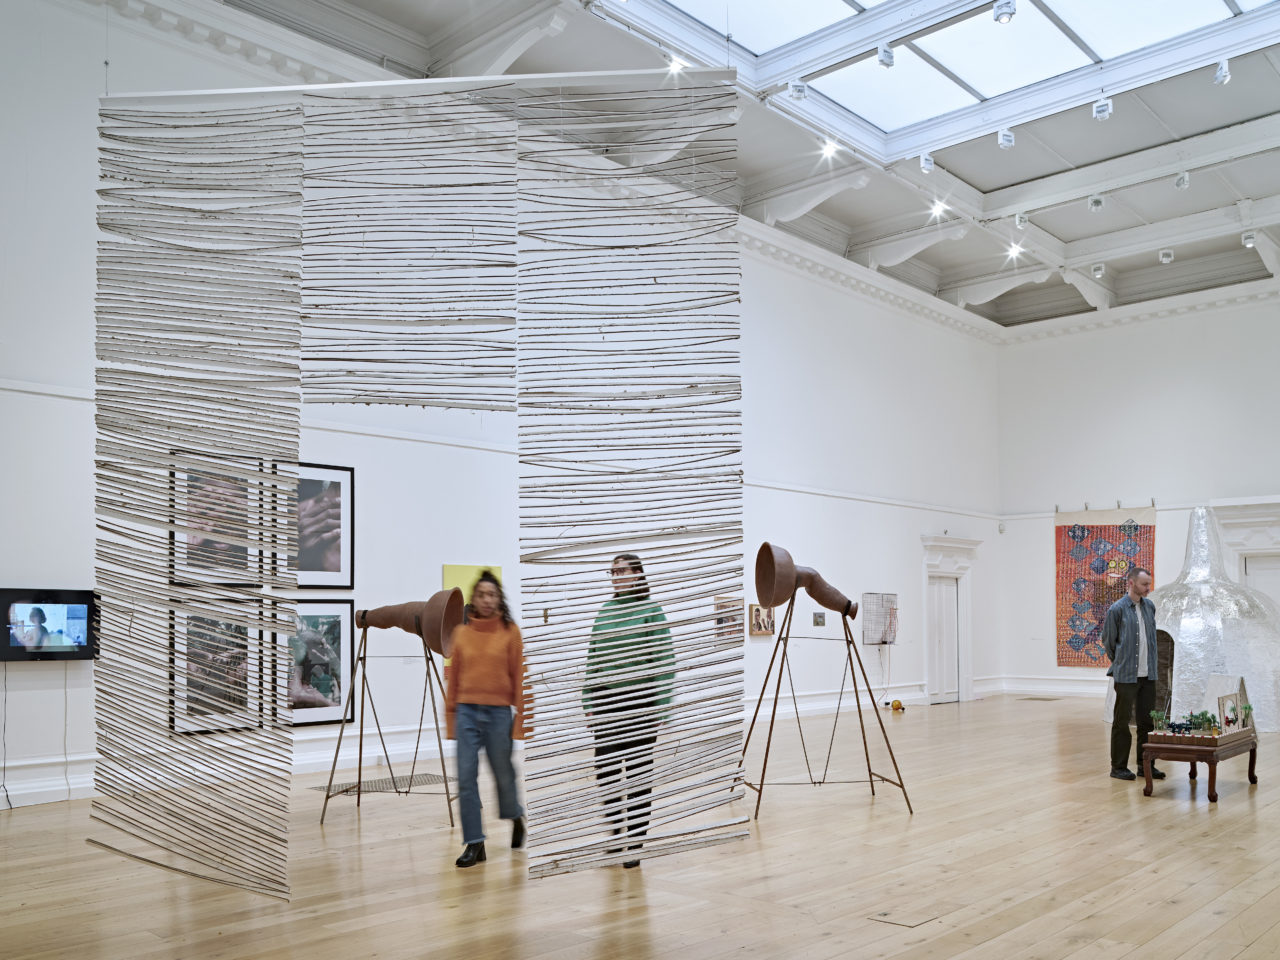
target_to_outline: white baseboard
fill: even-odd
[[[1088,677],[1012,676],[975,678],[974,684],[975,695],[1013,694],[1064,697],[1105,698],[1108,687],[1106,675],[1101,675],[1096,678]]]
[[[97,754],[75,754],[69,757],[59,755],[38,758],[6,761],[3,787],[0,791],[0,808],[4,808],[6,796],[9,806],[17,807],[91,797],[95,795],[93,775]]]

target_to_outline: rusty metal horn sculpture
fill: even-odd
[[[354,715],[354,699],[358,674],[360,691],[359,742],[355,788],[357,807],[361,802],[363,762],[364,710],[366,698],[383,748],[383,753],[395,792],[401,793],[399,781],[394,774],[369,685],[367,670],[368,629],[399,629],[421,638],[426,665],[423,700],[411,769],[405,793],[411,792],[413,786],[428,694],[432,708],[446,801],[451,827],[454,822],[437,707],[435,684],[444,694],[444,685],[432,654],[448,658],[451,652],[453,631],[463,622],[464,602],[461,590],[454,588],[436,592],[426,601],[409,602],[356,611],[355,620],[361,631],[359,651],[355,661],[344,718]],[[346,725],[344,721],[340,729],[320,820],[323,825],[328,802],[334,796],[333,783]],[[351,791],[349,786],[339,790],[340,794]]]
[[[876,781],[892,784],[902,790],[909,812],[913,812],[884,724],[873,696],[871,703],[894,768],[896,779],[872,771],[858,680],[859,672],[869,695],[871,686],[849,625],[858,612],[858,605],[826,581],[813,568],[797,566],[787,550],[766,542],[758,550],[755,573],[757,595],[760,605],[771,608],[786,604],[771,659],[743,747],[743,762],[745,768],[747,750],[776,662],[778,672],[763,763],[758,783],[743,782],[758,793],[755,814],[757,818],[762,799],[783,674],[791,675],[788,663],[788,648],[796,592],[801,586],[816,603],[841,615],[849,674],[852,678],[853,698],[857,707],[868,777],[866,781],[840,781],[845,782],[867,782],[874,797]],[[822,779],[815,779],[805,749],[805,761],[810,783],[816,785],[826,782],[832,752],[830,746]],[[842,671],[841,695],[837,705],[831,740],[833,746],[845,681]],[[804,749],[804,733],[800,728],[801,745]]]
[[[371,627],[384,629],[397,628],[422,638],[431,650],[447,658],[450,656],[453,630],[462,622],[464,603],[461,589],[437,591],[429,600],[390,605],[356,612],[356,626],[363,628]]]
[[[767,542],[758,551],[755,574],[757,594],[760,605],[772,608],[787,602],[793,597],[797,589],[801,587],[820,605],[851,619],[856,617],[858,605],[828,583],[813,568],[797,566],[787,550]]]

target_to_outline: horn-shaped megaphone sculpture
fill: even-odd
[[[755,571],[757,595],[760,605],[771,608],[787,602],[799,587],[803,587],[810,596],[821,606],[852,618],[856,617],[858,605],[828,583],[813,568],[797,566],[787,550],[765,542],[758,552]]]
[[[358,627],[397,628],[422,638],[431,650],[447,658],[451,652],[453,631],[463,620],[464,603],[461,589],[454,589],[437,591],[429,600],[391,605],[356,612],[356,623]]]

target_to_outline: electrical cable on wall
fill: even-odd
[[[13,805],[7,789],[7,712],[8,702],[7,679],[7,662],[3,663],[3,681],[4,703],[2,715],[0,715],[0,754],[0,789],[3,789],[8,809],[13,809]]]

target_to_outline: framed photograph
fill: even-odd
[[[716,635],[718,639],[728,641],[738,640],[742,637],[744,621],[742,600],[729,596],[716,596],[713,601],[716,620]]]
[[[352,589],[354,585],[354,468],[300,462],[298,493],[298,528],[297,587],[305,589]]]
[[[354,701],[348,696],[353,674],[354,650],[354,602],[352,600],[298,600],[297,631],[288,639],[292,657],[288,681],[288,695],[294,726],[348,722],[354,719]]]
[[[248,586],[260,584],[266,577],[266,565],[271,559],[257,538],[266,506],[245,477],[258,469],[239,469],[229,461],[224,469],[214,468],[185,471],[171,470],[169,474],[170,554],[170,581],[176,583],[209,584],[224,586]]]
[[[750,603],[749,608],[748,632],[750,636],[768,636],[773,635],[775,630],[774,615],[774,609]]]
[[[266,657],[263,634],[236,620],[176,612],[172,620],[170,687],[170,728],[177,733],[211,733],[260,727],[264,724],[267,689],[263,667]],[[246,619],[253,607],[245,603]]]

